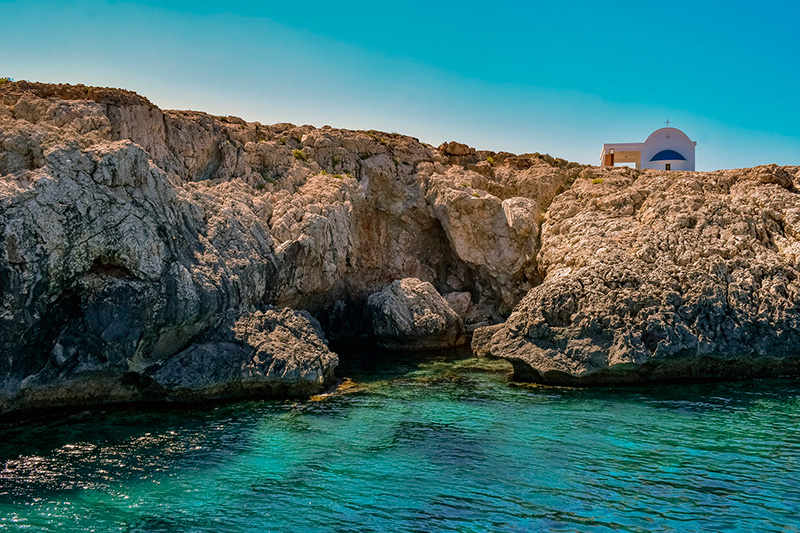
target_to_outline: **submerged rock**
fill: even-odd
[[[461,318],[431,284],[415,278],[406,278],[394,282],[383,290],[370,296],[367,304],[373,335],[378,345],[388,349],[401,350],[424,350],[448,348],[463,345],[466,341],[464,326]]]

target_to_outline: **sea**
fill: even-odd
[[[454,354],[389,354],[372,351],[344,356],[338,372],[344,380],[336,391],[301,401],[255,400],[175,406],[151,405],[66,412],[0,423],[0,531],[71,532],[476,532],[581,531],[680,532],[800,531],[800,381],[794,379],[582,389],[512,384],[508,363]]]

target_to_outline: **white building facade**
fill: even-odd
[[[622,163],[634,163],[636,168],[646,168],[664,170],[695,170],[695,152],[696,142],[690,140],[686,134],[677,128],[667,127],[656,130],[642,143],[604,143],[601,158],[601,166],[612,166]]]

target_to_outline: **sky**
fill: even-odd
[[[764,164],[800,165],[800,41],[797,37],[800,1],[765,1],[758,3],[736,1],[602,2],[579,1],[519,2],[318,1],[290,2],[109,0],[103,1],[0,0],[0,75],[35,81],[121,87],[138,92],[163,109],[191,109],[267,123],[287,122],[354,129],[373,129],[407,134],[434,145],[453,139],[481,149],[519,153],[539,152],[583,163],[598,164],[603,142],[641,142],[668,120],[696,141],[697,170],[746,167]]]

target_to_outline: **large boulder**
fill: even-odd
[[[326,340],[318,322],[305,311],[268,309],[238,316],[228,316],[220,326],[185,350],[160,364],[148,369],[148,376],[163,389],[168,397],[186,399],[250,395],[256,393],[272,396],[305,396],[321,391],[333,378],[333,372],[338,362],[337,356],[328,349]]]
[[[399,350],[425,350],[449,348],[465,344],[465,332],[462,320],[430,283],[414,278],[406,278],[394,282],[384,289],[368,297],[367,305],[373,334],[378,345],[388,349]]]

